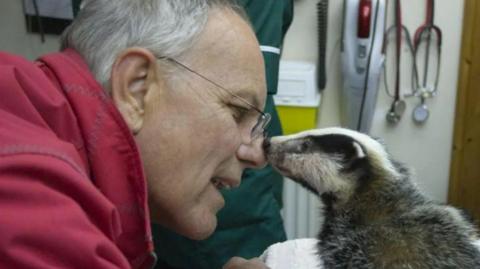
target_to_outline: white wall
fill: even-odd
[[[32,60],[45,53],[58,50],[59,46],[59,40],[58,36],[50,35],[46,35],[45,43],[42,43],[39,34],[28,34],[26,31],[26,23],[23,11],[22,0],[0,0],[0,50],[18,54]]]
[[[416,126],[411,119],[412,108],[417,105],[418,99],[414,98],[407,101],[407,110],[400,124],[392,128],[386,124],[385,115],[390,106],[391,100],[385,93],[383,85],[380,87],[378,100],[371,134],[384,139],[394,157],[414,168],[418,178],[418,184],[426,194],[439,201],[445,202],[447,198],[454,118],[463,17],[463,0],[436,0],[436,23],[443,29],[444,40],[442,66],[440,73],[439,95],[432,100],[427,101],[431,112],[430,118],[424,126],[420,127]],[[339,95],[342,82],[339,63],[340,55],[340,42],[343,0],[330,0],[327,55],[328,85],[323,94],[318,123],[320,127],[340,125]],[[297,0],[295,6],[295,15],[293,23],[286,37],[283,55],[284,60],[302,60],[315,62],[317,57],[316,0]],[[425,7],[425,1],[413,0],[403,0],[404,24],[413,32],[424,21]],[[409,75],[404,75],[402,91],[408,91],[410,83]],[[405,65],[402,69],[403,74],[410,74],[410,67]],[[404,58],[410,57],[406,53]]]

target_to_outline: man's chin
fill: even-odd
[[[188,228],[183,235],[188,238],[194,240],[202,240],[206,239],[213,234],[216,228],[217,224],[217,220],[216,216],[209,221],[203,221],[198,223],[192,227]]]

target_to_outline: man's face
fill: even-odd
[[[204,239],[212,233],[216,226],[216,213],[224,206],[224,200],[218,190],[217,185],[239,186],[242,172],[245,168],[262,166],[265,162],[261,145],[263,139],[258,139],[251,143],[250,133],[260,114],[238,98],[221,89],[204,79],[171,62],[165,61],[173,71],[171,76],[163,74],[166,79],[164,90],[154,91],[148,95],[145,104],[145,114],[143,126],[136,137],[145,166],[152,219],[185,236],[195,239]],[[266,95],[263,59],[254,35],[248,25],[237,15],[230,11],[218,10],[212,13],[206,27],[199,40],[187,54],[177,60],[251,103],[262,111]]]

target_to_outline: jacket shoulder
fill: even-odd
[[[83,175],[87,176],[88,172],[87,164],[85,164],[74,145],[58,138],[56,134],[49,129],[26,120],[19,116],[0,109],[0,157],[6,157],[18,155],[42,155],[54,157],[67,163],[79,173]]]

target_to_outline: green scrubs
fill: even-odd
[[[282,177],[269,166],[261,170],[245,170],[240,187],[229,191],[223,191],[226,206],[218,213],[218,226],[214,234],[206,240],[200,241],[192,241],[165,229],[158,225],[152,225],[155,242],[155,246],[159,261],[156,268],[209,269],[221,268],[231,257],[236,256],[247,258],[258,257],[269,245],[286,240],[286,237],[280,212],[282,205]],[[277,91],[280,54],[283,38],[291,22],[293,15],[293,0],[237,0],[238,4],[244,7],[251,21],[262,49],[265,60],[268,92],[265,110],[273,116],[268,130],[269,136],[281,135],[281,127],[272,96]]]

